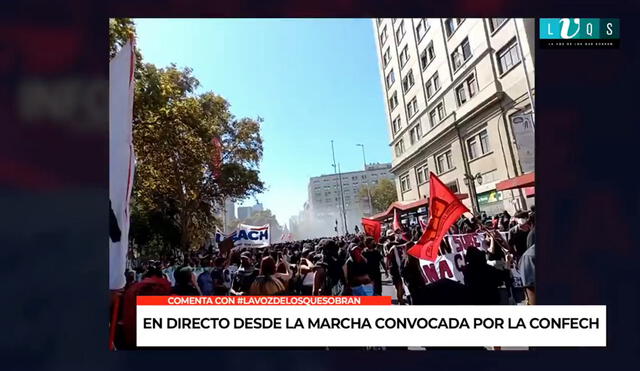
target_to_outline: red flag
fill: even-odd
[[[430,188],[429,211],[430,216],[427,228],[417,243],[412,248],[408,250],[408,253],[417,258],[431,261],[435,261],[437,257],[441,241],[443,237],[451,225],[464,213],[469,211],[451,190],[446,187],[435,174],[430,173]]]
[[[375,241],[378,242],[380,238],[381,234],[381,222],[366,218],[362,218],[361,223],[363,226],[365,234],[374,238]]]

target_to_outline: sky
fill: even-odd
[[[290,216],[297,215],[308,198],[307,188],[310,177],[333,173],[331,143],[334,139],[336,160],[343,172],[363,170],[362,150],[356,143],[364,143],[367,162],[391,162],[391,156],[383,95],[371,19],[136,19],[137,43],[145,61],[161,67],[174,63],[181,67],[192,67],[194,76],[202,83],[198,93],[212,91],[230,101],[232,113],[237,117],[264,118],[261,130],[264,149],[263,158],[259,166],[260,176],[268,189],[264,192],[255,198],[275,214],[280,224],[288,224]],[[256,201],[252,198],[236,204],[253,205]]]

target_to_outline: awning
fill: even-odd
[[[408,212],[416,210],[422,207],[428,207],[429,198],[423,198],[416,201],[406,202],[397,201],[392,203],[385,211],[374,215],[368,218],[371,219],[381,221],[394,216],[393,215],[394,209],[396,209],[404,214]],[[459,193],[455,195],[461,200],[468,198],[468,194],[461,194]]]
[[[519,188],[535,187],[535,172],[531,172],[523,175],[505,180],[500,182],[496,184],[496,190],[501,191]]]

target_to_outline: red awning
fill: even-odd
[[[535,187],[535,172],[531,172],[523,175],[505,180],[496,184],[496,191],[502,191],[518,188]]]
[[[388,207],[386,211],[376,214],[368,218],[371,219],[381,221],[388,218],[393,217],[393,213],[394,209],[404,212],[412,211],[422,207],[427,207],[429,199],[428,198],[424,198],[408,203],[402,203],[398,201],[394,202]],[[461,194],[459,193],[455,195],[461,200],[468,198],[468,194]]]
[[[525,193],[526,197],[534,197],[535,195],[535,187],[528,187],[526,188],[525,189]]]

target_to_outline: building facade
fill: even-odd
[[[308,189],[308,214],[311,214],[316,223],[326,225],[324,229],[335,234],[334,228],[336,219],[338,223],[338,229],[340,233],[344,233],[344,219],[342,215],[343,196],[347,228],[352,234],[355,226],[359,225],[362,217],[373,214],[368,197],[363,197],[359,191],[364,187],[374,187],[382,179],[394,179],[389,162],[384,164],[366,164],[366,170],[354,171],[337,174],[322,175],[310,178]]]
[[[534,171],[534,159],[533,124],[524,133],[519,125],[515,131],[513,121],[533,123],[534,114],[535,84],[534,52],[535,19],[493,18],[399,18],[373,20],[393,160],[392,169],[400,201],[413,201],[429,196],[429,173],[433,172],[454,191],[470,195],[463,202],[472,210],[484,211],[490,215],[506,210],[511,212],[531,206],[536,201],[521,189],[497,191],[496,184],[501,181]]]
[[[237,209],[237,217],[240,221],[244,220],[252,215],[252,206],[239,206]]]

